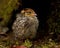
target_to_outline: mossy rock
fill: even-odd
[[[0,26],[6,26],[8,23],[10,19],[12,14],[11,14],[13,10],[17,9],[19,5],[20,5],[18,1],[20,0],[0,0]]]

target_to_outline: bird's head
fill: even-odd
[[[29,8],[26,8],[22,10],[21,13],[22,15],[27,16],[33,16],[31,17],[36,16],[37,16],[37,15],[33,9]]]

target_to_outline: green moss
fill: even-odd
[[[18,0],[1,0],[0,3],[0,18],[4,18],[2,19],[4,20],[0,21],[0,25],[5,26],[6,26],[9,21],[11,17],[11,14],[13,10],[18,8]]]
[[[29,48],[32,46],[32,42],[27,39],[28,40],[24,40],[26,41],[22,44],[25,46]]]

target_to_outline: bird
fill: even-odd
[[[38,20],[36,12],[32,9],[30,8],[26,8],[22,9],[16,16],[16,19],[13,23],[12,27],[13,33],[15,39],[31,39],[35,38],[39,24],[39,20]]]

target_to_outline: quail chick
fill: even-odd
[[[33,9],[29,8],[24,8],[26,9],[21,10],[20,14],[18,14],[16,15],[16,19],[13,24],[12,27],[14,37],[17,39],[17,38],[22,39],[27,39],[27,38],[31,39],[35,37],[36,35],[39,23],[39,22],[36,16],[37,16],[37,15]]]

